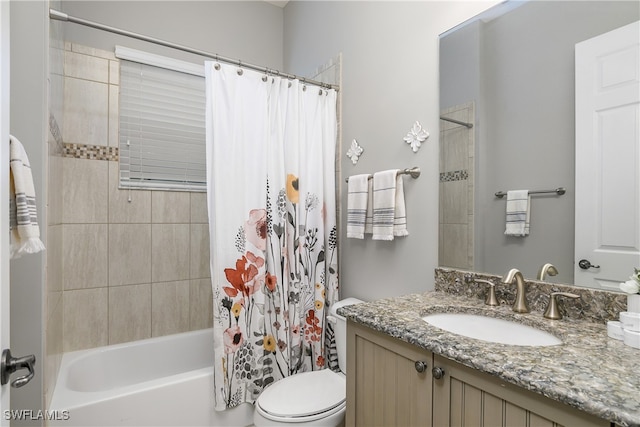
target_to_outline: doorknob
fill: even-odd
[[[578,264],[580,268],[586,270],[590,268],[600,269],[599,268],[601,267],[598,265],[592,265],[589,261],[585,259],[581,259]]]
[[[28,369],[28,374],[19,377],[11,382],[11,386],[15,388],[21,387],[27,384],[34,376],[35,355],[30,355],[17,358],[13,358],[9,349],[5,349],[2,353],[0,361],[0,384],[5,385],[9,380],[10,375],[20,369]]]

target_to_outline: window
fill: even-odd
[[[203,66],[137,51],[117,46],[116,55],[120,60],[119,147],[120,169],[120,188],[173,189],[199,191],[206,191],[205,134],[205,83]]]

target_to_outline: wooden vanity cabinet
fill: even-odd
[[[349,321],[347,331],[347,403],[346,426],[433,426],[437,427],[456,426],[493,426],[580,427],[603,426],[610,427],[611,423],[517,386],[504,382],[493,376],[465,366],[356,323]],[[422,365],[416,366],[416,362],[426,363],[426,368],[421,373]]]
[[[432,353],[350,321],[347,330],[347,401],[346,426],[431,426],[432,414]],[[416,362],[423,362],[425,367],[422,373],[416,370]]]
[[[498,378],[474,369],[472,369],[438,355],[434,355],[434,367],[442,369],[444,377],[433,380],[433,408],[433,426],[532,426],[540,427],[579,426],[583,427],[602,426],[610,427],[611,423],[561,403],[503,381]]]

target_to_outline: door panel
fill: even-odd
[[[627,278],[640,263],[640,21],[576,44],[576,196],[575,219],[575,283],[598,288],[619,290],[619,283]],[[583,269],[577,264],[580,259],[586,259],[592,264],[600,267]]]
[[[9,202],[9,87],[10,54],[9,31],[9,2],[0,0],[0,224],[3,224],[0,228],[0,350],[10,347],[9,338],[9,255]],[[0,426],[9,426],[9,421],[5,420],[4,413],[9,407],[10,385],[0,387]]]

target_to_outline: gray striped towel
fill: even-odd
[[[529,235],[530,205],[530,198],[528,190],[513,190],[507,191],[506,214],[506,226],[505,235],[523,237]]]
[[[406,216],[403,183],[399,170],[395,169],[375,173],[373,177],[373,240],[393,240],[395,236],[406,236],[409,234],[406,226]]]
[[[33,254],[45,249],[44,245],[39,238],[40,234],[37,219],[34,185],[29,161],[25,149],[18,139],[10,134],[10,252],[10,259],[18,258],[25,254]]]
[[[364,237],[367,214],[368,203],[370,199],[370,193],[369,184],[371,175],[367,174],[350,176],[348,180],[347,218],[347,238],[363,239]]]

